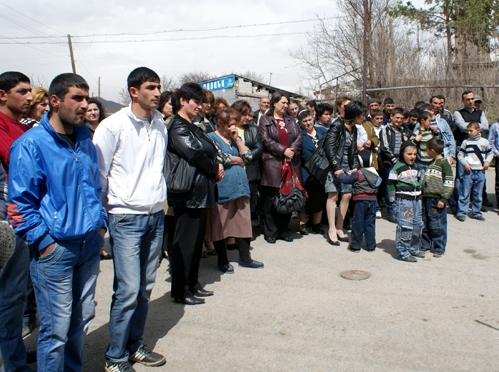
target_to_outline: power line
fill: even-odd
[[[31,45],[26,45],[30,43],[22,43],[14,41],[13,43],[7,43],[5,44],[12,45],[25,45],[28,47],[44,53],[60,58],[64,58],[65,59],[66,57],[54,54],[41,49],[39,49]],[[5,36],[1,35],[0,36],[5,38]]]
[[[62,32],[50,26],[46,25],[42,23],[37,20],[30,17],[9,6],[2,2],[0,2],[0,4],[4,5],[4,6],[29,19],[43,26],[51,29],[57,32],[63,33]]]
[[[72,38],[105,37],[138,36],[154,35],[158,34],[169,33],[192,32],[207,32],[240,28],[260,27],[265,26],[312,22],[323,20],[327,20],[345,18],[345,16],[339,16],[335,17],[329,17],[320,19],[316,18],[315,19],[299,20],[288,21],[268,23],[225,26],[213,28],[183,29],[154,31],[141,33],[127,33],[105,34],[72,35]],[[12,39],[27,40],[45,38],[65,38],[65,35],[58,36],[56,35],[48,35],[46,36],[37,36],[17,37],[9,38]]]
[[[154,42],[160,42],[171,41],[169,42],[182,41],[202,40],[211,39],[219,39],[223,38],[232,39],[244,38],[263,37],[277,36],[292,35],[302,35],[307,33],[305,32],[292,32],[290,33],[264,34],[252,35],[218,35],[202,37],[194,38],[161,39],[119,40],[108,40],[86,41],[73,41],[73,44],[103,44],[114,43],[118,44],[123,43]],[[66,42],[37,42],[36,45],[43,44],[57,45],[58,44],[66,44]],[[0,40],[0,45],[10,45],[15,43],[1,42]],[[35,44],[28,42],[17,42],[17,44]]]

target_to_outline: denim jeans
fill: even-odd
[[[114,279],[113,288],[114,292],[111,305],[109,326],[110,338],[110,343],[106,351],[106,359],[115,362],[127,361],[130,354],[135,352],[141,345],[149,306],[150,296],[155,283],[156,272],[163,240],[164,224],[164,213],[162,209],[156,213],[148,215],[134,214],[109,214],[109,227],[114,265]]]
[[[458,206],[459,194],[459,190],[462,178],[464,173],[464,169],[462,165],[457,161],[456,162],[456,175],[454,183],[454,188],[453,192],[448,200],[448,204],[454,214],[457,214]],[[456,154],[459,152],[460,147],[457,147]]]
[[[423,247],[430,249],[432,244],[435,252],[445,253],[447,238],[447,212],[446,207],[440,208],[437,207],[439,200],[438,198],[423,198],[423,221],[424,225],[423,229],[421,242]]]
[[[5,266],[0,274],[0,350],[3,358],[4,368],[5,372],[32,371],[26,364],[26,352],[22,337],[22,330],[23,316],[29,272],[29,250],[25,242],[21,238],[16,238],[16,247],[12,256]]]
[[[354,200],[353,221],[352,220],[351,240],[350,245],[352,249],[361,249],[362,242],[364,235],[365,237],[367,250],[374,250],[376,247],[375,228],[376,220],[376,212],[377,200],[368,201],[370,200]]]
[[[485,179],[485,172],[481,170],[473,170],[470,172],[464,172],[459,188],[459,193],[458,208],[456,216],[467,216],[469,207],[470,195],[472,194],[472,217],[482,216],[481,210],[482,204],[482,192]]]
[[[400,258],[404,258],[410,255],[418,253],[422,227],[421,200],[417,199],[408,200],[410,199],[397,198],[395,202],[395,206],[397,222],[396,233],[396,246]]]
[[[388,216],[394,216],[396,212],[394,208],[394,203],[393,203],[389,200],[388,191],[388,183],[389,175],[394,166],[394,164],[390,164],[388,168],[386,168],[385,190],[385,202],[387,209]],[[386,167],[387,163],[385,163]]]
[[[37,356],[37,372],[74,371],[80,371],[82,367],[82,355],[87,333],[89,326],[95,315],[95,305],[94,296],[97,277],[99,273],[100,259],[99,252],[104,243],[102,236],[97,232],[90,232],[85,238],[72,241],[63,241],[57,242],[53,251],[44,257],[39,257],[39,252],[32,248],[31,271],[40,318],[40,323]]]

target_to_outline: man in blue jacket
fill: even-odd
[[[11,148],[9,172],[9,219],[17,235],[28,242],[31,252],[31,272],[36,295],[40,319],[40,325],[37,356],[38,372],[69,371],[80,371],[82,366],[82,353],[88,327],[95,314],[94,294],[97,276],[99,272],[99,252],[104,243],[104,237],[107,226],[107,216],[101,204],[99,175],[96,160],[96,150],[91,140],[89,131],[82,126],[85,120],[89,87],[85,80],[77,74],[66,73],[55,77],[49,88],[50,112],[43,117],[39,126],[29,131],[15,141]]]

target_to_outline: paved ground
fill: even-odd
[[[395,225],[383,220],[377,220],[377,236],[378,248],[373,254],[363,250],[358,254],[348,252],[346,242],[339,247],[329,246],[322,236],[312,235],[299,237],[292,243],[267,244],[260,235],[253,243],[253,257],[266,263],[262,271],[235,267],[235,275],[220,275],[216,267],[216,256],[201,260],[201,282],[216,293],[202,306],[184,306],[171,302],[166,263],[159,269],[151,303],[145,338],[149,347],[167,356],[168,364],[155,369],[134,365],[137,371],[436,371],[499,371],[499,312],[498,308],[499,220],[496,209],[490,209],[484,222],[468,219],[464,224],[449,216],[449,241],[446,255],[440,259],[429,255],[415,264],[397,261],[394,247]],[[87,338],[84,371],[102,371],[108,338],[109,305],[112,292],[112,262],[103,261],[96,295],[98,303],[97,313]],[[354,269],[368,271],[372,276],[364,281],[349,281],[340,277],[341,272]],[[489,192],[493,191],[493,173],[488,171]],[[36,333],[27,340],[28,348],[34,347]],[[292,227],[297,229],[297,220],[293,220]],[[237,255],[231,254],[231,261],[237,260]]]

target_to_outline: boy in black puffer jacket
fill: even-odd
[[[372,166],[372,155],[370,150],[364,149],[358,155],[360,170],[357,170],[348,175],[346,174],[340,175],[340,181],[344,183],[353,183],[352,189],[354,206],[353,215],[351,236],[349,248],[352,252],[359,252],[361,248],[363,237],[365,236],[367,251],[374,251],[376,247],[376,240],[375,235],[377,190],[383,180]]]

